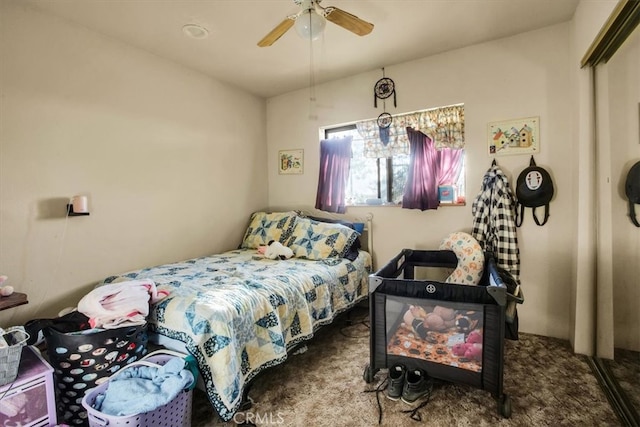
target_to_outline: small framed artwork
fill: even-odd
[[[490,156],[525,154],[531,154],[540,152],[539,129],[539,117],[524,118],[488,123],[488,152]]]
[[[303,174],[304,157],[303,154],[304,154],[302,149],[296,149],[292,150],[280,150],[278,155],[279,169],[279,174]]]

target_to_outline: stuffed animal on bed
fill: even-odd
[[[284,260],[293,257],[293,251],[289,248],[283,245],[279,242],[271,240],[267,246],[261,247],[258,251],[264,254],[265,257],[273,260],[277,259]],[[262,247],[265,250],[261,251]]]

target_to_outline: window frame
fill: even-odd
[[[390,206],[401,206],[401,202],[397,203],[393,203],[393,157],[376,158],[377,181],[376,184],[377,188],[376,193],[378,199],[383,200],[381,205]],[[356,123],[353,123],[334,127],[327,127],[322,129],[324,135],[324,139],[331,139],[331,134],[334,134],[347,131],[357,131]],[[382,170],[384,169],[386,173],[386,183],[385,188],[382,188]],[[347,206],[370,206],[369,204],[363,203],[356,204],[347,204]],[[382,199],[383,191],[385,195],[385,199]],[[383,165],[382,159],[386,160]]]
[[[393,200],[393,164],[394,156],[389,157],[384,157],[376,158],[376,163],[377,177],[376,181],[377,191],[377,197],[381,202],[380,206],[391,206],[402,207],[402,201],[395,203]],[[440,202],[438,206],[466,206],[466,149],[462,161],[460,174],[462,181],[461,187],[465,193],[461,195],[456,195],[456,199],[452,202]],[[332,135],[347,131],[353,131],[358,132],[356,122],[332,126],[325,126],[320,129],[324,139],[331,139]],[[345,200],[345,205],[357,207],[360,206],[374,206],[378,204],[370,203],[350,203]],[[386,188],[382,189],[382,173],[383,169],[386,173]],[[383,189],[385,194],[385,200],[382,199]],[[386,160],[383,165],[382,159]],[[463,200],[459,201],[460,196]],[[438,107],[442,109],[447,107]],[[349,174],[351,178],[351,170]]]

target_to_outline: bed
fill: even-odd
[[[243,404],[250,381],[263,370],[284,362],[297,345],[311,338],[319,327],[332,322],[337,315],[355,306],[368,295],[368,276],[373,270],[371,254],[362,249],[361,235],[353,224],[303,216],[298,211],[258,212],[251,215],[250,222],[239,248],[222,253],[133,271],[108,277],[101,285],[142,278],[153,280],[158,288],[168,290],[171,295],[152,306],[148,319],[150,333],[161,345],[180,350],[184,349],[196,357],[203,386],[214,409],[224,421],[230,420]],[[257,250],[271,240],[278,241],[292,249],[294,256],[289,259],[267,259]],[[371,238],[371,216],[368,216],[365,230],[369,237],[365,243],[370,248]]]

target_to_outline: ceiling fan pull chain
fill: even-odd
[[[309,62],[310,64],[309,91],[310,89],[309,98],[309,116],[308,116],[310,120],[317,120],[316,103],[315,71],[313,52],[313,40],[309,38],[309,46],[310,58]]]

